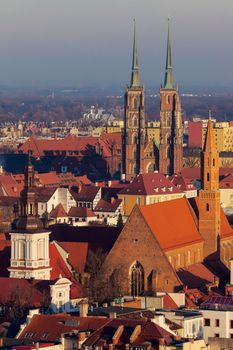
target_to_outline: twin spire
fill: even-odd
[[[164,88],[167,89],[173,89],[174,80],[173,77],[172,59],[171,54],[170,32],[169,19],[168,21],[168,30],[167,47],[166,66],[165,75]],[[134,19],[134,29],[133,50],[133,57],[132,66],[131,83],[131,87],[140,87],[139,64],[138,66],[138,52],[136,40],[136,23]]]

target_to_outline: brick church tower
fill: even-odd
[[[161,87],[160,92],[160,136],[159,159],[159,170],[161,173],[170,175],[179,173],[183,166],[183,133],[182,128],[181,105],[180,96],[177,88],[174,88],[174,84],[171,51],[170,36],[169,25],[168,28],[167,51],[166,66],[164,87]]]
[[[130,86],[126,88],[125,97],[124,129],[122,137],[122,172],[123,176],[126,180],[130,180],[140,173],[146,173],[144,172],[154,171],[155,165],[154,144],[149,142],[147,136],[145,124],[145,118],[144,105],[145,97],[144,88],[141,86],[140,81],[138,61],[138,52],[136,42],[136,38],[135,21],[134,24],[134,32],[133,53],[133,57],[131,78],[131,82]]]
[[[201,172],[202,188],[199,193],[199,231],[204,239],[204,258],[208,260],[214,260],[219,258],[219,246],[218,242],[220,241],[220,202],[219,179],[219,156],[216,147],[212,123],[211,119],[209,119],[204,147],[202,154],[201,167]]]

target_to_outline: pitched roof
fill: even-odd
[[[183,168],[180,173],[180,174],[186,178],[193,180],[200,180],[201,176],[201,169],[196,167],[192,168]],[[224,176],[232,172],[232,168],[219,168],[219,173],[220,177]]]
[[[13,176],[10,174],[0,174],[0,187],[4,188],[3,189],[4,195],[10,196],[13,197],[19,197],[21,192],[23,188],[23,184],[21,184],[17,183]]]
[[[87,201],[91,202],[94,200],[100,189],[100,187],[96,186],[89,185],[85,185],[81,187],[80,191],[76,194],[75,195],[73,191],[72,194],[73,195],[74,195],[75,200],[78,201]]]
[[[71,207],[67,215],[69,217],[78,218],[95,217],[96,217],[96,215],[93,211],[88,208],[84,207]]]
[[[192,244],[203,240],[198,230],[194,220],[192,210],[186,198],[182,198],[173,200],[162,202],[150,205],[139,206],[139,208],[148,225],[163,249],[166,250],[174,249],[176,247]]]
[[[50,199],[57,189],[56,187],[48,187],[50,188],[42,187],[36,187],[35,189],[38,202],[46,202]]]
[[[73,277],[65,261],[62,257],[57,248],[55,244],[53,242],[49,244],[49,249],[50,265],[51,269],[52,267],[50,274],[50,279],[53,280],[57,279],[60,275],[63,277],[70,279],[72,282],[73,278]]]
[[[166,344],[172,342],[172,334],[154,323],[145,319],[136,319],[136,320],[125,318],[118,318],[116,319],[110,319],[110,321],[95,332],[83,343],[83,346],[87,346],[96,347],[104,339],[106,344],[112,344],[114,335],[116,334],[117,330],[122,329],[117,338],[115,338],[115,348],[122,348],[126,344],[141,346],[144,343],[149,341],[154,349],[157,349],[159,339],[163,338]],[[135,337],[131,338],[133,334]]]
[[[31,322],[27,325],[19,336],[19,339],[27,339],[26,334],[30,334],[30,340],[35,341],[49,341],[56,342],[60,340],[62,334],[68,332],[75,330],[84,331],[88,331],[93,332],[105,324],[109,322],[109,319],[104,318],[90,317],[80,317],[72,316],[68,314],[57,314],[53,315],[33,315]]]
[[[163,308],[168,309],[174,309],[178,308],[178,306],[169,294],[167,294],[162,297],[163,299]]]
[[[97,212],[111,212],[115,213],[117,209],[118,209],[122,202],[122,200],[120,199],[107,200],[105,199],[100,199],[96,206],[95,205],[94,211]]]
[[[193,264],[189,266],[186,268],[181,269],[177,271],[177,275],[178,275],[183,284],[189,288],[203,288],[203,287],[208,285],[214,283],[216,275],[208,269],[203,263],[196,263],[198,264]]]
[[[68,261],[74,270],[80,273],[84,273],[87,258],[88,248],[88,243],[84,242],[58,242],[57,244],[61,246],[69,255],[68,256]]]
[[[136,195],[149,195],[174,194],[182,193],[183,191],[178,189],[164,174],[158,173],[149,173],[145,174],[141,174],[135,177],[132,182],[128,184],[128,186],[120,191],[119,194]]]
[[[220,187],[220,189],[233,189],[233,170],[232,168],[232,173],[227,175],[228,176],[226,176],[221,180],[219,185]]]
[[[181,175],[173,175],[169,177],[170,181],[180,190],[185,192],[186,191],[196,190],[196,187],[195,187],[190,179],[188,179]]]
[[[67,217],[67,214],[62,204],[60,203],[50,212],[49,216],[52,218],[56,218]]]

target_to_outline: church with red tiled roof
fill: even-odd
[[[227,278],[229,262],[233,254],[233,231],[220,205],[219,182],[219,159],[214,140],[212,121],[209,120],[205,144],[202,154],[202,188],[199,192],[198,198],[181,198],[149,205],[135,206],[124,227],[103,264],[103,273],[110,277],[117,270],[121,273],[122,289],[126,294],[139,295],[161,291],[172,292],[184,287],[186,283],[185,277],[192,272],[195,281],[195,273],[198,283],[203,282],[203,288],[207,284],[215,283],[214,275],[221,279],[223,275]],[[198,271],[203,271],[203,279],[198,275]],[[204,266],[213,273],[206,274]],[[210,281],[212,275],[214,281]]]

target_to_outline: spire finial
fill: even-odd
[[[168,17],[168,28],[167,45],[167,49],[166,64],[165,75],[164,88],[167,89],[173,89],[173,73],[172,62],[171,51],[170,34],[170,20]]]
[[[140,85],[139,69],[138,62],[138,52],[136,42],[136,22],[134,18],[134,31],[133,48],[133,57],[132,66],[131,83],[131,87],[139,87]]]
[[[210,108],[209,111],[209,120],[212,120],[212,112]]]

